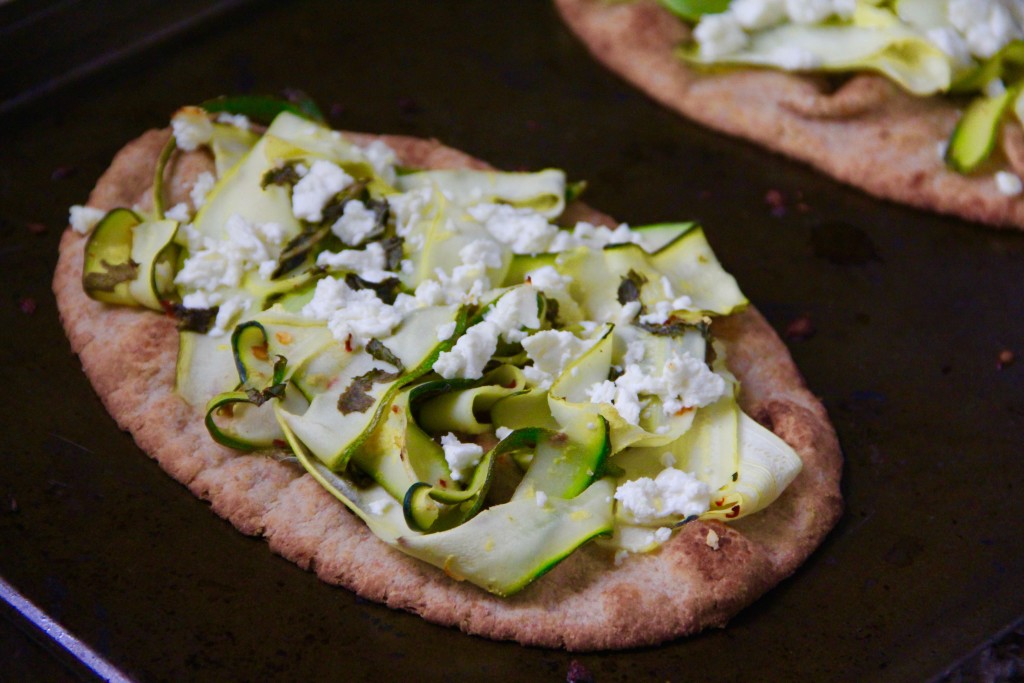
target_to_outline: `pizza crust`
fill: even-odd
[[[420,614],[424,619],[490,638],[579,651],[653,645],[712,626],[723,626],[734,614],[794,571],[821,541],[840,515],[841,451],[822,405],[808,392],[787,351],[766,321],[753,309],[715,324],[728,347],[731,367],[743,381],[742,407],[793,445],[804,461],[803,471],[777,501],[765,511],[731,524],[696,522],[687,525],[657,552],[631,557],[617,567],[609,553],[592,544],[582,548],[522,592],[510,598],[498,598],[470,584],[456,582],[437,569],[394,550],[374,537],[366,526],[298,467],[267,456],[241,454],[215,444],[205,430],[202,414],[179,399],[173,389],[177,336],[173,319],[143,309],[111,307],[88,299],[80,285],[85,238],[68,229],[63,236],[53,285],[64,327],[84,370],[112,416],[159,465],[244,533],[264,536],[272,550],[331,583],[344,586],[363,597]],[[157,156],[169,132],[152,130],[123,148],[90,196],[89,205],[104,209],[146,202]],[[404,164],[424,167],[487,166],[482,162],[434,141],[385,136]],[[171,183],[171,203],[184,200],[193,177],[212,163],[204,153],[189,153],[175,163],[181,177]],[[601,214],[577,205],[574,214],[599,221]],[[707,544],[710,529],[719,536],[717,550]],[[363,143],[375,138],[352,134]]]
[[[1001,227],[1024,228],[1024,199],[1000,194],[992,175],[998,170],[1023,171],[998,155],[976,175],[964,176],[946,169],[937,147],[948,139],[960,114],[956,106],[942,97],[918,98],[904,92],[879,75],[860,75],[834,93],[828,93],[817,78],[770,70],[742,69],[700,73],[675,56],[675,48],[688,37],[688,27],[654,1],[612,2],[605,0],[554,0],[565,22],[600,62],[658,102],[710,128],[742,138],[807,163],[829,175],[878,197]]]

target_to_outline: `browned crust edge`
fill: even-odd
[[[954,104],[938,97],[920,98],[906,94],[880,77],[864,76],[852,82],[852,91],[836,93],[845,103],[820,93],[812,78],[774,71],[749,69],[702,73],[686,66],[673,51],[687,37],[686,27],[653,0],[626,3],[601,0],[554,0],[564,20],[598,61],[663,105],[710,128],[751,141],[808,164],[841,181],[881,198],[1000,227],[1024,228],[1024,199],[1000,194],[992,175],[1006,160],[998,158],[976,175],[962,176],[947,169],[936,151],[939,143],[947,140],[960,114]]]
[[[765,320],[753,309],[720,323],[718,333],[729,347],[732,368],[744,380],[743,407],[792,444],[804,460],[804,469],[783,496],[766,511],[731,525],[698,522],[688,525],[657,553],[633,557],[616,568],[608,554],[591,545],[577,552],[524,592],[504,600],[468,584],[454,582],[437,569],[397,552],[375,538],[360,520],[297,468],[266,457],[238,454],[211,442],[199,412],[182,402],[173,391],[177,338],[172,320],[149,311],[105,306],[86,297],[80,285],[84,239],[69,229],[63,234],[53,285],[63,325],[86,374],[112,416],[159,465],[244,533],[264,536],[273,551],[314,572],[327,583],[342,585],[364,597],[416,613],[430,621],[491,638],[580,651],[652,645],[725,623],[737,612],[795,570],[827,534],[841,513],[839,486],[841,457],[836,437],[821,404],[807,390],[786,349]],[[133,205],[152,183],[153,165],[168,132],[151,130],[122,149],[91,195],[89,205],[104,209]],[[407,165],[435,167],[485,164],[433,141],[384,136]],[[170,183],[173,201],[186,195],[187,182]],[[718,551],[706,544],[708,530],[713,527],[721,538]],[[175,168],[203,165],[202,157],[185,158]]]

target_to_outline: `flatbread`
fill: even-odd
[[[770,70],[744,69],[701,73],[686,65],[675,53],[675,48],[689,37],[688,27],[653,0],[614,2],[606,0],[554,0],[565,22],[601,63],[662,104],[707,127],[755,142],[772,150],[807,163],[829,175],[878,197],[1001,227],[1024,228],[1024,198],[1001,194],[992,175],[1002,169],[1024,176],[1024,137],[1016,123],[1004,126],[1003,150],[975,175],[963,176],[947,169],[936,149],[949,137],[961,112],[953,103],[940,97],[912,97],[879,75],[858,75],[831,94],[820,78]]]
[[[586,545],[518,595],[503,600],[467,583],[458,583],[439,570],[392,549],[372,535],[366,526],[298,467],[265,456],[240,454],[213,443],[204,427],[202,414],[177,397],[173,389],[177,341],[174,320],[143,309],[110,307],[87,298],[81,285],[84,238],[68,229],[63,236],[53,285],[65,330],[93,386],[120,427],[131,432],[138,445],[174,477],[244,533],[263,536],[273,550],[330,583],[342,585],[365,598],[419,614],[427,620],[491,638],[515,640],[524,644],[580,650],[610,649],[655,644],[712,626],[722,626],[738,611],[795,570],[821,541],[840,515],[840,450],[824,408],[806,388],[786,349],[763,318],[752,309],[717,324],[717,334],[728,344],[731,369],[743,380],[742,407],[793,445],[803,460],[803,470],[781,497],[765,511],[731,524],[695,522],[687,525],[656,553],[631,557],[617,567],[608,551]],[[123,148],[90,196],[89,205],[105,209],[145,202],[157,157],[170,133],[152,130]],[[434,141],[384,136],[405,165],[424,167],[486,166],[482,163]],[[189,153],[176,160],[170,185],[172,202],[185,201],[191,179],[213,163],[202,153]],[[598,218],[596,213],[578,205],[573,209],[579,217]],[[719,536],[717,551],[707,543],[712,529]],[[365,144],[370,136],[352,136]]]

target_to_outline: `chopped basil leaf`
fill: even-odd
[[[349,273],[345,275],[345,282],[352,290],[368,289],[374,291],[383,302],[390,305],[396,300],[401,284],[400,280],[395,277],[387,278],[379,282],[371,282],[364,279],[353,273]]]
[[[294,161],[288,161],[282,165],[268,170],[263,176],[260,183],[261,189],[265,189],[270,185],[275,185],[291,187],[298,183],[301,177],[297,169],[298,162]]]
[[[639,301],[641,288],[647,281],[645,277],[637,273],[631,269],[627,275],[622,278],[617,293],[618,302],[623,305],[633,301]]]
[[[403,246],[404,248],[404,238],[395,236],[382,239],[380,243],[385,253],[385,268],[390,271],[398,271],[401,267],[401,262],[404,255]]]
[[[389,382],[397,378],[400,374],[386,371],[378,368],[356,377],[345,391],[338,397],[337,409],[344,415],[354,412],[364,412],[373,406],[376,400],[367,394],[372,388],[373,384]]]
[[[402,372],[404,368],[400,359],[378,339],[373,338],[366,344],[365,349],[371,356],[377,360],[388,363],[394,366],[398,372]]]
[[[124,263],[111,264],[105,260],[101,260],[100,264],[107,271],[102,273],[98,272],[87,273],[83,278],[83,285],[86,290],[112,292],[119,283],[132,281],[137,277],[139,264],[130,260]]]
[[[286,244],[279,258],[277,267],[271,276],[271,279],[276,279],[300,266],[307,258],[310,252],[325,238],[330,235],[330,228],[324,227],[318,229],[301,233]]]
[[[165,310],[176,318],[178,330],[206,333],[213,324],[219,311],[219,307],[203,308],[188,308],[176,303],[166,303]]]

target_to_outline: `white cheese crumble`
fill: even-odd
[[[186,235],[189,241],[190,256],[186,259],[174,282],[187,290],[205,290],[209,292],[223,287],[238,288],[247,270],[255,269],[265,277],[269,277],[277,265],[285,235],[283,228],[277,223],[252,224],[239,214],[232,214],[225,225],[226,239],[214,240],[199,234],[190,226],[186,226]]]
[[[370,513],[377,516],[383,515],[391,506],[392,502],[384,497],[370,502],[367,507]]]
[[[672,527],[659,527],[654,533],[654,539],[659,543],[664,543],[668,541],[671,537],[672,533]]]
[[[545,507],[548,501],[548,497],[546,493],[539,490],[535,492],[535,501],[538,507]]]
[[[250,130],[251,124],[249,118],[242,114],[232,114],[228,112],[222,112],[217,115],[217,123],[227,124],[246,131]]]
[[[107,213],[105,210],[92,207],[80,205],[72,205],[69,210],[69,223],[73,231],[84,235],[89,233]]]
[[[205,204],[206,198],[216,184],[216,178],[212,173],[204,171],[197,176],[190,191],[190,197],[193,207],[197,210]]]
[[[355,346],[364,346],[370,339],[387,337],[401,322],[402,315],[396,308],[385,303],[370,289],[353,290],[343,280],[327,277],[318,282],[312,300],[303,307],[301,314],[309,318],[324,320],[335,339],[343,343],[351,341]]]
[[[497,329],[502,339],[511,342],[518,342],[524,340],[528,335],[521,328],[536,329],[540,327],[538,304],[538,291],[530,285],[521,285],[503,294],[484,316],[484,320],[494,325]]]
[[[733,0],[729,6],[729,11],[743,28],[750,30],[764,29],[775,25],[783,21],[787,16],[785,0]]]
[[[786,12],[791,21],[800,24],[818,24],[834,16],[842,19],[849,19],[853,14],[856,8],[856,0],[785,0]]]
[[[661,401],[664,413],[669,416],[687,408],[701,407],[711,404],[723,396],[728,389],[724,379],[715,373],[703,362],[687,354],[680,355],[674,351],[659,375],[648,374],[636,363],[627,364],[625,370],[614,382],[607,380],[592,385],[586,392],[592,403],[608,403],[614,406],[621,417],[631,424],[638,425],[641,411],[645,403],[640,398],[640,394],[658,397]]]
[[[369,242],[364,249],[347,249],[340,252],[321,252],[318,256],[316,262],[317,266],[333,269],[355,272],[360,277],[370,282],[380,282],[389,277],[397,277],[396,273],[386,270],[386,253],[379,242]]]
[[[391,185],[394,185],[396,178],[395,166],[397,162],[397,156],[394,150],[384,142],[380,140],[376,140],[362,148],[362,152],[376,173],[386,182]]]
[[[653,310],[645,314],[639,316],[640,323],[648,324],[663,325],[669,320],[674,312],[688,310],[693,306],[692,300],[689,296],[683,295],[670,301],[666,300],[658,301],[653,306]]]
[[[343,243],[349,246],[358,246],[364,242],[377,226],[377,213],[360,200],[350,200],[345,205],[342,214],[331,227],[331,232],[341,239]]]
[[[563,275],[554,267],[550,265],[546,265],[527,273],[524,280],[545,293],[552,296],[562,294],[567,294],[567,290],[573,279],[571,276]]]
[[[504,440],[508,436],[514,431],[510,428],[502,426],[498,426],[495,431],[495,435],[499,440]]]
[[[614,496],[621,509],[640,524],[650,523],[670,517],[699,515],[709,510],[711,491],[709,485],[688,472],[673,468],[666,468],[654,478],[644,477],[622,483],[616,490]]]
[[[992,56],[1012,40],[1024,38],[1024,31],[1019,23],[1023,18],[1019,0],[948,0],[948,21],[963,37],[971,54],[981,59],[986,59]]]
[[[182,223],[188,222],[191,218],[191,212],[187,203],[183,202],[180,202],[164,212],[166,218]]]
[[[176,112],[171,121],[172,130],[177,147],[183,151],[193,151],[210,142],[214,132],[212,123],[204,110],[197,107],[183,107]]]
[[[543,389],[549,388],[553,382],[564,370],[567,365],[594,345],[597,340],[581,340],[571,332],[560,330],[544,330],[522,339],[522,345],[533,364],[524,367],[523,372],[529,382]]]
[[[735,53],[747,46],[748,38],[737,18],[729,12],[704,15],[694,29],[693,36],[698,42],[701,56],[708,59],[715,59]]]
[[[292,190],[292,211],[296,218],[310,222],[319,222],[322,218],[322,210],[330,199],[350,185],[355,180],[339,166],[329,161],[317,160],[307,169],[296,167],[301,177]]]
[[[544,216],[529,208],[522,208],[504,204],[481,203],[467,208],[467,212],[476,220],[481,223],[492,236],[516,254],[531,254],[545,252],[560,229],[549,222]]]
[[[441,437],[441,445],[447,462],[452,474],[452,478],[456,481],[463,481],[470,476],[472,469],[477,466],[483,454],[483,449],[479,444],[461,442],[455,434],[451,432]]]
[[[1000,193],[1007,196],[1016,196],[1024,192],[1024,183],[1020,177],[1013,173],[1005,171],[1000,171],[995,174],[995,182]]]
[[[456,321],[450,321],[450,322],[440,325],[437,330],[437,337],[438,341],[446,341],[451,338],[455,331],[457,326]]]
[[[706,545],[713,550],[718,550],[720,546],[719,540],[720,541],[719,537],[717,533],[714,529],[709,529],[706,538]]]
[[[482,377],[484,368],[497,348],[499,331],[493,323],[485,321],[469,328],[457,341],[451,350],[441,353],[432,369],[445,379],[460,378],[476,379]]]

